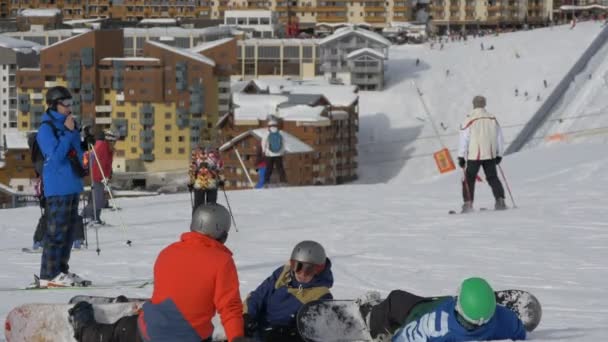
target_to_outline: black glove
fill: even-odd
[[[188,185],[187,183],[187,185],[189,192],[192,192],[194,188],[194,184],[189,183]]]
[[[502,159],[502,157],[501,156],[497,156],[495,159],[496,166],[497,165],[499,165],[501,163]]]
[[[243,315],[244,325],[244,330],[245,336],[249,337],[253,337],[258,329],[258,324],[256,319],[251,318],[249,314],[245,314]]]
[[[233,338],[233,342],[257,342],[257,340],[247,337],[238,337],[234,339]]]
[[[461,168],[465,168],[466,162],[464,158],[462,157],[458,157],[458,164]]]
[[[219,180],[218,185],[220,188],[224,188],[225,184],[225,181],[223,180]]]

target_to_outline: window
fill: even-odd
[[[125,118],[125,112],[117,112],[117,117],[120,118]]]
[[[171,142],[171,136],[165,136],[165,142]]]
[[[168,131],[172,129],[172,126],[170,124],[166,124],[164,127],[165,130]]]
[[[172,149],[170,148],[165,148],[165,153],[167,154],[171,154],[172,153]]]
[[[136,147],[132,147],[131,149],[131,153],[135,153],[133,154],[137,153],[137,148]]]
[[[132,112],[131,114],[131,118],[134,119],[138,118],[137,117],[137,113],[136,112]]]
[[[178,139],[179,142],[184,142],[185,141],[185,137],[183,136],[179,136]]]
[[[164,117],[166,118],[164,119],[170,119],[171,117],[171,113],[170,112],[166,112]]]
[[[178,151],[179,154],[185,154],[185,149],[183,148],[179,148]]]
[[[132,136],[131,137],[131,142],[136,142],[137,141],[137,137],[134,135]]]

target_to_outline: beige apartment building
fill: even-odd
[[[204,0],[190,1],[180,0],[9,0],[0,0],[0,8],[4,8],[4,12],[15,16],[20,9],[35,8],[57,8],[61,10],[64,19],[99,18],[111,18],[136,21],[146,18],[190,18],[223,19],[226,10],[269,10],[277,12],[279,20],[283,23],[287,22],[288,14],[299,23],[300,28],[312,28],[321,23],[334,24],[340,23],[365,24],[378,28],[390,26],[392,22],[424,21],[429,17],[438,26],[457,25],[516,25],[540,22],[552,16],[553,0],[426,0],[418,1],[396,0],[291,0],[220,0],[216,1]]]

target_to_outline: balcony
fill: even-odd
[[[337,23],[346,22],[349,20],[345,17],[341,17],[324,15],[317,15],[317,22]]]
[[[95,120],[95,124],[106,125],[111,125],[112,123],[112,118],[110,117],[96,117]]]
[[[34,93],[30,94],[30,99],[33,100],[42,100],[44,99],[44,95],[41,93]]]
[[[140,131],[140,138],[143,139],[149,139],[154,138],[154,131],[150,130],[144,130]]]
[[[377,74],[382,72],[382,69],[378,66],[376,67],[353,67],[349,70],[354,73],[364,73],[369,74],[369,73],[373,74]]]
[[[453,6],[455,5],[449,7],[450,11],[460,11],[460,6],[458,5]]]
[[[98,113],[111,113],[112,111],[112,106],[110,105],[99,105],[95,106],[95,111]]]
[[[51,88],[59,85],[58,82],[54,81],[45,81],[44,83],[44,87],[47,88]]]
[[[219,93],[218,95],[218,99],[223,100],[229,100],[231,98],[231,94],[229,93]]]
[[[230,88],[230,81],[219,81],[218,83],[218,87],[221,88]]]
[[[364,11],[367,12],[382,12],[382,13],[386,12],[386,8],[384,7],[380,7],[366,6],[365,8],[364,6]]]
[[[315,9],[315,11],[320,12],[343,12],[347,10],[347,8],[345,7],[337,7],[333,6],[321,7],[317,6]],[[343,18],[346,20],[346,17]]]
[[[495,6],[488,6],[487,9],[489,13],[492,12],[496,12],[501,10],[503,8],[499,5]]]
[[[370,23],[385,23],[386,21],[386,17],[376,16],[365,16],[364,19],[365,22]]]

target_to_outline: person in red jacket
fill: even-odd
[[[231,252],[224,244],[227,239],[231,223],[231,216],[226,208],[218,204],[201,206],[195,210],[189,232],[182,234],[180,241],[173,243],[160,252],[154,266],[154,288],[152,298],[144,304],[139,316],[131,316],[125,317],[113,324],[95,323],[92,305],[86,302],[78,302],[69,312],[76,339],[81,342],[143,341],[147,342],[168,341],[194,342],[211,341],[213,329],[212,319],[218,311],[227,339],[231,342],[254,342],[244,336],[243,310],[240,297],[238,276]]]
[[[102,224],[101,217],[101,211],[105,206],[106,201],[105,196],[105,188],[104,181],[108,182],[112,175],[113,151],[104,131],[98,131],[95,136],[96,142],[89,154],[89,163],[91,171],[92,186],[91,195],[87,204],[83,212],[83,217],[94,219],[95,223]]]

